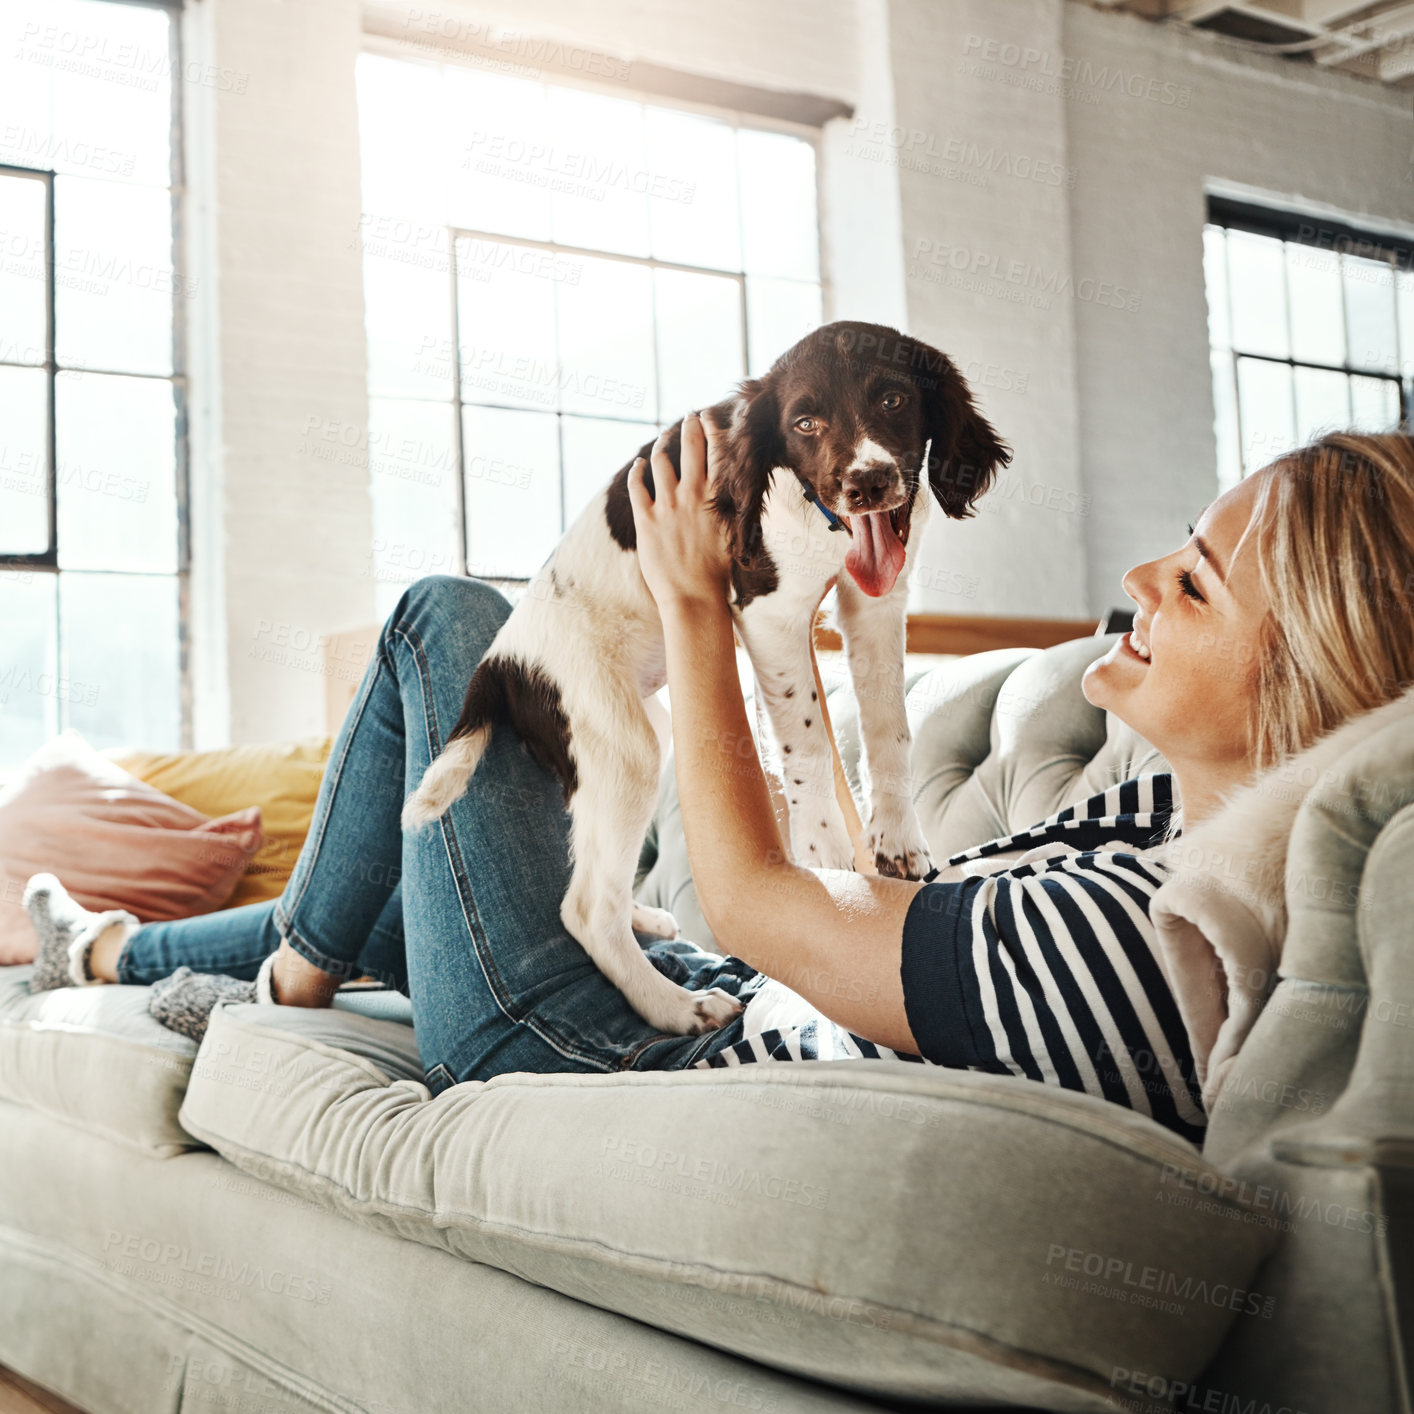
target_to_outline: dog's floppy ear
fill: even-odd
[[[1011,464],[1012,451],[977,409],[967,382],[950,358],[915,338],[910,363],[911,375],[920,392],[929,439],[928,472],[930,487],[947,516],[961,520],[974,514],[974,504],[991,486],[999,468]]]
[[[724,432],[723,451],[716,472],[713,506],[728,530],[733,562],[743,568],[754,568],[765,552],[761,527],[762,510],[772,470],[782,462],[784,449],[779,422],[779,405],[773,386],[767,379],[748,379],[739,385],[738,395],[704,411],[713,424]]]

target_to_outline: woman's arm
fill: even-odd
[[[628,477],[642,570],[660,610],[665,638],[677,777],[686,841],[699,903],[721,946],[796,991],[837,1024],[894,1050],[918,1051],[905,1015],[900,969],[903,921],[920,883],[832,870],[809,870],[788,861],[742,702],[727,594],[729,562],[716,518],[706,504],[710,492],[704,432],[699,418],[691,417],[682,425],[681,481],[660,441],[652,456],[656,500],[648,497],[640,461]]]

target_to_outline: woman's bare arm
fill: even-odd
[[[721,947],[797,991],[830,1019],[872,1041],[901,1051],[918,1051],[905,1014],[900,973],[903,918],[922,883],[836,870],[804,869],[787,859],[749,726],[738,675],[730,609],[724,597],[668,597],[660,606],[666,645],[676,770],[685,836],[700,906]]]
[[[657,604],[665,637],[677,775],[687,847],[700,905],[721,946],[797,991],[828,1017],[872,1041],[900,1050],[917,1051],[905,1014],[900,973],[903,920],[921,885],[877,876],[797,867],[787,859],[746,717],[737,670],[729,602],[731,556],[720,520],[709,506],[714,452],[723,434],[692,413],[681,423],[680,464],[675,468],[662,434],[652,451],[653,492],[647,486],[648,463],[636,460],[626,481],[636,527],[639,567]]]

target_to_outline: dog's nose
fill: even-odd
[[[853,468],[845,472],[842,478],[842,495],[846,506],[851,514],[867,514],[876,509],[888,498],[893,479],[893,468],[882,464],[876,464],[860,468]]]

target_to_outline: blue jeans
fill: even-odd
[[[557,778],[529,756],[513,728],[498,726],[465,795],[432,827],[404,836],[399,822],[402,805],[458,720],[467,684],[512,607],[498,591],[480,580],[431,575],[408,588],[389,618],[329,757],[305,846],[278,901],[135,929],[117,963],[120,982],[150,983],[182,966],[250,978],[282,939],[316,967],[343,978],[370,971],[410,995],[419,1045],[432,1089],[509,1072],[593,1072],[684,1068],[741,1039],[741,1020],[698,1038],[665,1035],[643,1022],[565,929],[559,915],[570,877],[570,819]],[[718,987],[747,1001],[766,979],[738,959],[720,957],[683,941],[651,941],[639,935],[655,967],[691,990]]]

